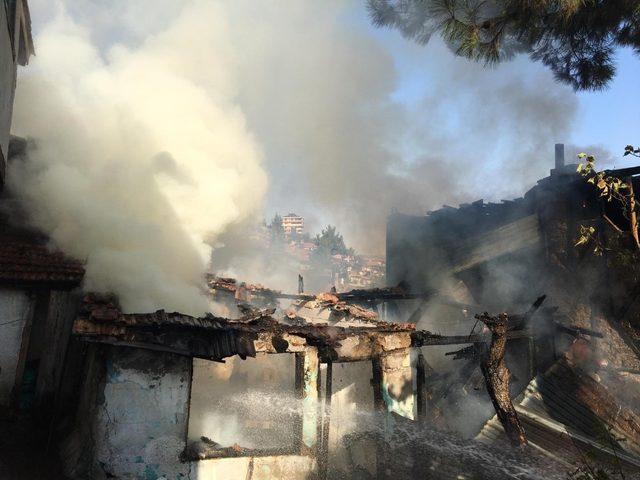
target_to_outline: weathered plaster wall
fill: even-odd
[[[204,460],[190,463],[190,480],[305,480],[310,478],[316,467],[315,459],[307,456],[272,456],[270,457],[248,457]]]
[[[0,289],[0,405],[7,406],[10,402],[12,389],[15,383],[24,327],[32,311],[32,302],[26,291],[10,289]]]
[[[382,396],[385,404],[388,411],[413,420],[414,418],[414,409],[415,405],[413,387],[413,379],[411,363],[411,349],[405,349],[381,356],[380,361],[382,373]]]
[[[16,76],[16,67],[13,58],[13,54],[7,20],[6,11],[3,3],[0,7],[0,185],[3,183],[5,167],[4,162],[8,157],[8,149]]]
[[[179,462],[179,454],[184,450],[187,430],[191,359],[171,354],[125,347],[111,347],[105,350],[105,381],[102,395],[98,395],[93,437],[95,444],[94,471],[102,470],[106,476],[113,474],[116,478],[154,480],[162,478],[174,480],[189,478],[190,470],[189,464]]]

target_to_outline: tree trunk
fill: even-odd
[[[481,369],[485,379],[486,387],[500,421],[508,438],[513,445],[523,448],[527,445],[526,437],[510,398],[509,385],[510,373],[504,360],[507,338],[508,318],[506,314],[501,314],[497,317],[492,317],[486,313],[475,316],[488,327],[492,334],[490,346],[486,348],[481,360]]]

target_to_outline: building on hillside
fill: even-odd
[[[282,218],[282,224],[285,234],[289,235],[294,234],[302,235],[304,232],[304,218],[294,213],[290,213]]]
[[[8,160],[11,123],[18,65],[27,65],[30,56],[34,53],[33,42],[31,32],[31,23],[28,5],[26,0],[3,0],[0,9],[0,188],[4,182],[6,166]]]

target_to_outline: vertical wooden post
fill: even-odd
[[[325,389],[323,422],[322,435],[322,445],[321,454],[319,459],[319,480],[327,480],[329,453],[329,443],[330,423],[331,409],[332,387],[332,361],[327,361]]]
[[[538,373],[537,369],[536,350],[536,346],[535,339],[532,334],[527,340],[528,344],[528,353],[529,375],[532,380]]]
[[[17,410],[19,409],[20,398],[22,390],[22,385],[27,358],[29,351],[31,331],[36,310],[36,303],[38,299],[34,294],[30,294],[29,305],[25,311],[26,317],[21,336],[21,344],[15,373],[14,384],[10,394],[10,405]]]
[[[523,447],[527,445],[524,429],[520,423],[517,413],[511,401],[509,386],[510,373],[504,359],[506,349],[508,318],[506,314],[501,314],[495,318],[485,314],[475,316],[488,327],[492,334],[491,343],[482,356],[481,369],[484,376],[487,390],[506,435],[513,445]]]
[[[376,413],[380,416],[379,432],[376,443],[376,478],[380,480],[385,479],[386,463],[386,450],[385,446],[386,424],[386,419],[382,416],[386,415],[385,405],[382,393],[382,370],[380,358],[376,357],[372,359],[372,378],[371,382],[373,393],[374,408]]]
[[[426,375],[427,365],[423,354],[419,353],[417,359],[416,368],[417,382],[416,380],[417,398],[417,413],[418,419],[424,421],[427,417],[427,398]]]

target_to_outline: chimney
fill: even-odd
[[[564,150],[564,143],[555,143],[555,169],[558,174],[563,169],[565,165]]]

